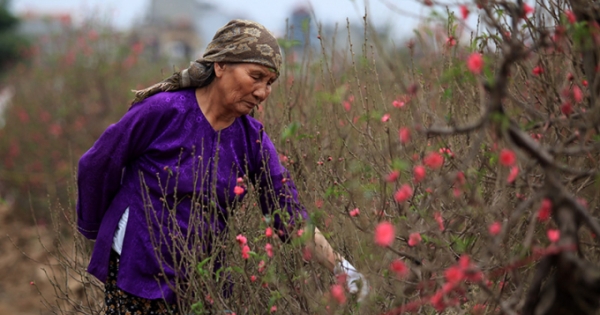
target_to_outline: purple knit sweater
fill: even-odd
[[[78,229],[85,237],[96,240],[88,271],[102,281],[106,280],[112,241],[118,222],[126,208],[130,208],[118,275],[118,287],[131,294],[148,299],[164,298],[171,303],[176,302],[176,295],[161,275],[161,269],[151,239],[161,239],[161,235],[169,235],[169,209],[176,208],[176,221],[182,232],[187,234],[191,215],[210,213],[197,231],[202,239],[225,232],[230,212],[246,193],[238,196],[234,193],[237,178],[242,177],[262,191],[260,201],[263,215],[281,208],[291,216],[287,223],[277,214],[274,218],[274,227],[285,232],[287,224],[292,224],[300,218],[307,219],[307,213],[298,201],[296,188],[279,162],[278,155],[262,124],[248,116],[238,117],[232,125],[218,132],[211,127],[197,104],[194,88],[179,91],[159,93],[131,107],[119,122],[108,127],[91,149],[80,158],[78,172]],[[169,281],[174,281],[179,271],[171,269],[170,240],[164,238],[158,249],[167,260],[163,270]]]

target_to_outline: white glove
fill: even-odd
[[[365,277],[354,268],[347,260],[343,259],[340,263],[339,261],[334,268],[334,273],[337,277],[337,275],[346,274],[346,285],[350,293],[353,294],[359,293],[357,301],[360,302],[367,296],[369,292],[369,288],[368,283]],[[362,283],[360,290],[360,294],[359,291],[358,282]]]

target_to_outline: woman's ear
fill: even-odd
[[[214,68],[215,76],[218,78],[222,77],[222,75],[224,72],[226,67],[226,63],[220,62],[215,62],[214,64]]]

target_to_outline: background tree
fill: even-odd
[[[9,0],[0,0],[0,72],[5,71],[11,64],[20,59],[24,48],[26,47],[26,41],[24,37],[17,33],[17,27],[20,20],[9,11]]]

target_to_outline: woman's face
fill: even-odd
[[[252,109],[260,104],[268,97],[271,92],[271,85],[277,77],[276,73],[266,66],[250,63],[215,63],[215,74],[218,79],[218,86],[224,99],[223,103],[227,110],[231,111],[235,115],[239,117],[250,113]]]

